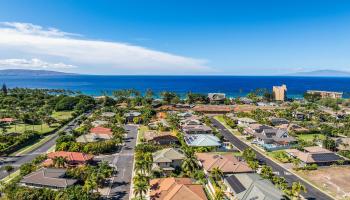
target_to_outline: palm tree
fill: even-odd
[[[65,166],[67,163],[67,159],[65,157],[59,156],[57,157],[56,157],[52,159],[53,161],[53,165],[58,168],[65,167]]]
[[[253,170],[257,170],[259,167],[259,162],[257,161],[248,161],[248,163],[249,167],[253,169]]]
[[[216,200],[223,200],[224,198],[224,192],[222,191],[223,190],[217,187],[215,187],[215,194],[213,199]]]
[[[213,178],[217,181],[223,176],[223,172],[217,167],[215,167],[215,169],[214,167],[210,173]]]
[[[136,182],[143,182],[141,181],[145,182],[148,182],[150,178],[150,177],[145,175],[141,173],[137,173],[133,178],[133,181]]]
[[[307,192],[306,187],[299,182],[293,182],[291,190],[291,193],[292,199],[296,199],[294,200],[300,199],[300,193],[302,190],[305,194]]]
[[[145,161],[143,160],[137,160],[135,163],[135,169],[136,171],[141,173],[145,173],[148,167]]]
[[[197,161],[196,160],[194,156],[189,156],[191,157],[187,157],[183,160],[182,167],[183,171],[189,176],[190,176],[190,174],[194,172],[198,167]]]
[[[271,179],[273,175],[273,171],[271,167],[266,165],[264,165],[261,170],[261,176],[265,179]]]
[[[98,188],[98,181],[96,176],[92,175],[90,176],[89,176],[85,182],[84,186],[83,187],[84,190],[88,193],[94,192],[93,191],[93,190]]]
[[[293,158],[292,164],[293,162],[294,169],[298,169],[301,163],[301,160],[297,158],[295,158],[294,160]]]
[[[143,181],[138,181],[140,182],[135,182],[134,185],[133,189],[134,191],[135,196],[139,196],[142,200],[143,197],[143,194],[146,194],[148,190],[149,186],[147,182]]]

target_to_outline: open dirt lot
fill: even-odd
[[[333,195],[336,199],[346,200],[350,200],[350,167],[348,166],[346,167],[333,167],[319,168],[318,170],[310,171],[299,172],[302,176],[316,185],[320,188],[325,190],[329,193]]]

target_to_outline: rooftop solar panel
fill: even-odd
[[[246,190],[246,189],[237,178],[233,175],[230,176],[226,179],[229,184],[236,194],[240,193]]]
[[[341,160],[343,159],[339,156],[333,153],[321,153],[319,154],[312,154],[311,157],[312,157],[314,161],[319,162],[327,162]]]

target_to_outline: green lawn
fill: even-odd
[[[52,117],[59,121],[64,120],[70,119],[72,117],[72,113],[74,112],[70,111],[60,111],[58,112],[54,112],[52,113]]]
[[[227,125],[222,115],[217,115],[219,116],[215,116],[214,119],[218,120],[223,126],[229,130],[230,130],[231,133],[237,136],[243,135],[238,131],[236,131],[232,129],[232,128]]]
[[[267,154],[268,156],[273,158],[283,163],[287,163],[290,162],[290,158],[286,155],[285,150],[276,150],[278,151],[267,152]]]
[[[39,125],[34,125],[22,124],[18,124],[16,125],[12,125],[8,127],[7,132],[8,133],[15,132],[22,133],[26,130],[32,130],[37,131],[42,134],[47,133],[54,130],[59,124],[53,124],[50,128],[47,124]],[[0,132],[2,133],[1,130]]]
[[[301,134],[297,135],[298,139],[301,139],[307,141],[311,141],[313,140],[315,135],[317,135],[319,139],[324,140],[325,138],[325,136],[321,134]]]

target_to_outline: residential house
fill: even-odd
[[[61,157],[65,158],[68,166],[73,166],[84,165],[92,161],[93,157],[93,155],[77,152],[58,151],[54,152],[52,152],[47,154],[47,160],[44,161],[43,165],[46,166],[52,166],[54,162],[53,160],[58,157]]]
[[[259,124],[255,123],[257,124],[250,124],[246,127],[244,129],[243,134],[252,135],[254,135],[256,133],[260,133],[265,129],[272,129],[273,127],[266,125]]]
[[[342,157],[333,152],[318,146],[313,146],[311,147],[304,147],[304,151],[301,151],[297,149],[289,149],[285,150],[288,155],[294,158],[298,158],[302,163],[303,167],[304,166],[308,164],[316,164],[320,166],[326,166],[334,164],[336,164],[340,161],[345,161],[349,162]]]
[[[183,125],[200,125],[203,123],[197,118],[199,117],[193,116],[192,117],[180,120],[180,124]]]
[[[181,119],[184,119],[189,118],[193,116],[192,113],[188,112],[181,112],[176,115]]]
[[[143,136],[143,137],[147,142],[160,145],[168,145],[175,144],[179,143],[179,141],[175,134],[172,132],[166,132],[150,131],[146,131]]]
[[[273,126],[277,126],[285,124],[289,124],[289,121],[287,119],[283,118],[270,117],[269,119],[271,123]]]
[[[254,172],[249,166],[246,162],[242,161],[237,158],[230,152],[230,153],[219,154],[217,153],[196,153],[197,158],[200,164],[203,168],[206,174],[210,174],[211,173],[213,169],[217,168],[221,170],[224,174],[243,173]]]
[[[113,138],[113,133],[111,129],[110,128],[106,128],[101,126],[97,126],[90,129],[90,133],[88,134],[84,134],[76,138],[76,141],[80,143],[85,143],[94,142],[102,140],[108,140]]]
[[[208,126],[201,124],[199,125],[184,125],[181,127],[183,132],[186,134],[211,134],[212,132],[212,128]]]
[[[208,96],[210,103],[219,104],[225,103],[224,102],[226,98],[226,97],[225,93],[208,93]]]
[[[254,134],[255,138],[254,143],[256,143],[260,145],[269,151],[284,149],[289,148],[291,145],[296,143],[298,141],[293,137],[288,135],[288,131],[287,130],[272,128],[274,129],[265,129],[260,133],[256,133]]]
[[[281,191],[276,188],[270,181],[261,177],[255,173],[240,173],[238,174],[233,174],[224,178],[224,183],[227,187],[227,190],[225,192],[229,198],[229,199],[234,200],[284,200],[286,199]]]
[[[163,128],[170,128],[170,126],[168,122],[164,119],[161,119],[157,121],[154,121],[148,124],[148,127],[153,130],[157,129],[161,126],[163,126]]]
[[[111,129],[112,128],[101,127],[103,126],[98,126],[90,129],[90,134],[95,135],[95,137],[96,137],[100,139],[111,139],[113,137],[113,133]]]
[[[66,170],[67,169],[47,168],[40,168],[40,169],[25,176],[24,176],[20,182],[21,185],[23,186],[39,188],[61,189],[64,189],[75,184],[78,180],[74,179],[65,178]]]
[[[341,138],[334,138],[334,139],[336,143],[338,151],[339,150],[349,151],[350,149],[350,138],[346,137],[348,138],[343,137]]]
[[[113,112],[104,112],[100,115],[103,117],[105,117],[110,118],[115,116],[117,114]]]
[[[301,112],[293,112],[292,115],[294,118],[300,121],[303,121],[307,119],[307,118],[306,114],[305,114]]]
[[[241,126],[246,127],[252,124],[254,124],[258,122],[253,119],[249,118],[238,118],[237,120],[237,124]]]
[[[0,119],[0,123],[7,124],[11,124],[16,121],[14,118],[6,117],[7,118],[2,118]]]
[[[278,86],[273,86],[273,91],[274,99],[277,101],[285,101],[287,97],[286,92],[287,94],[287,89],[286,85],[282,84],[284,85]]]
[[[277,126],[275,127],[277,128],[287,130],[288,132],[292,131],[296,133],[304,133],[309,131],[309,129],[303,127],[297,124],[291,123],[289,124],[285,124]]]
[[[207,198],[203,188],[201,184],[196,184],[189,178],[177,178],[172,177],[168,178],[164,178],[154,179],[150,180],[150,190],[149,192],[150,200],[207,200]]]
[[[234,108],[233,106],[225,105],[197,105],[192,109],[193,111],[208,114],[224,114],[228,113],[233,112]]]
[[[188,146],[199,147],[217,147],[221,146],[220,139],[215,136],[211,134],[188,134],[190,135],[185,135],[184,138],[185,141]]]
[[[309,94],[313,94],[320,95],[321,98],[331,98],[335,99],[342,98],[343,92],[326,91],[314,90],[307,90],[308,95]]]
[[[125,113],[124,116],[126,120],[126,122],[133,122],[134,118],[136,117],[140,117],[141,115],[141,113],[136,111],[130,111],[132,112]]]
[[[92,122],[91,121],[92,126],[96,127],[106,125],[108,124],[108,121],[100,120],[96,120]]]
[[[177,150],[173,148],[166,148],[153,153],[153,170],[159,170],[159,169],[166,172],[170,172],[181,166],[182,162],[185,157],[185,155],[178,150]]]

